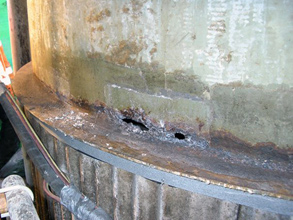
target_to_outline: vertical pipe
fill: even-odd
[[[14,73],[24,65],[31,60],[30,54],[29,33],[28,27],[27,4],[27,0],[8,0],[7,3],[8,15],[9,19],[10,35],[11,44],[12,60],[13,65]]]
[[[23,146],[21,147],[22,151],[24,164],[24,168],[26,180],[27,183],[30,188],[33,187],[33,183],[32,170],[28,155],[27,154],[27,153],[24,147]]]

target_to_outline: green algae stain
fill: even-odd
[[[0,39],[3,45],[3,48],[6,56],[11,66],[12,66],[12,59],[10,42],[9,27],[8,19],[7,4],[6,0],[0,0]]]

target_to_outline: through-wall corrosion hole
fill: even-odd
[[[185,139],[185,135],[181,133],[178,133],[178,132],[174,134],[176,136],[174,137],[180,140],[184,140]]]
[[[125,118],[121,120],[123,120],[123,121],[129,124],[130,123],[134,125],[135,126],[141,127],[139,128],[144,131],[148,131],[149,130],[143,123],[127,118]]]

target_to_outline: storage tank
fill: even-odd
[[[100,0],[70,1],[28,0],[29,30],[32,62],[21,69],[14,80],[14,90],[34,127],[58,165],[70,177],[71,181],[115,219],[290,219],[292,215],[293,182],[292,178],[293,120],[293,61],[292,43],[293,29],[293,4],[289,1],[271,1],[267,0],[249,1],[224,0],[210,1],[191,0],[181,1],[174,0],[166,1],[155,0],[133,1]],[[58,219],[69,219],[71,215],[49,200],[50,215]]]

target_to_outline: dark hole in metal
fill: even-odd
[[[125,121],[123,122],[134,124],[132,125],[140,127],[140,129],[144,131],[148,131],[149,130],[143,123],[127,118],[125,118],[121,120]]]
[[[184,140],[185,139],[185,135],[181,133],[175,133],[175,138],[179,139],[180,140]]]

